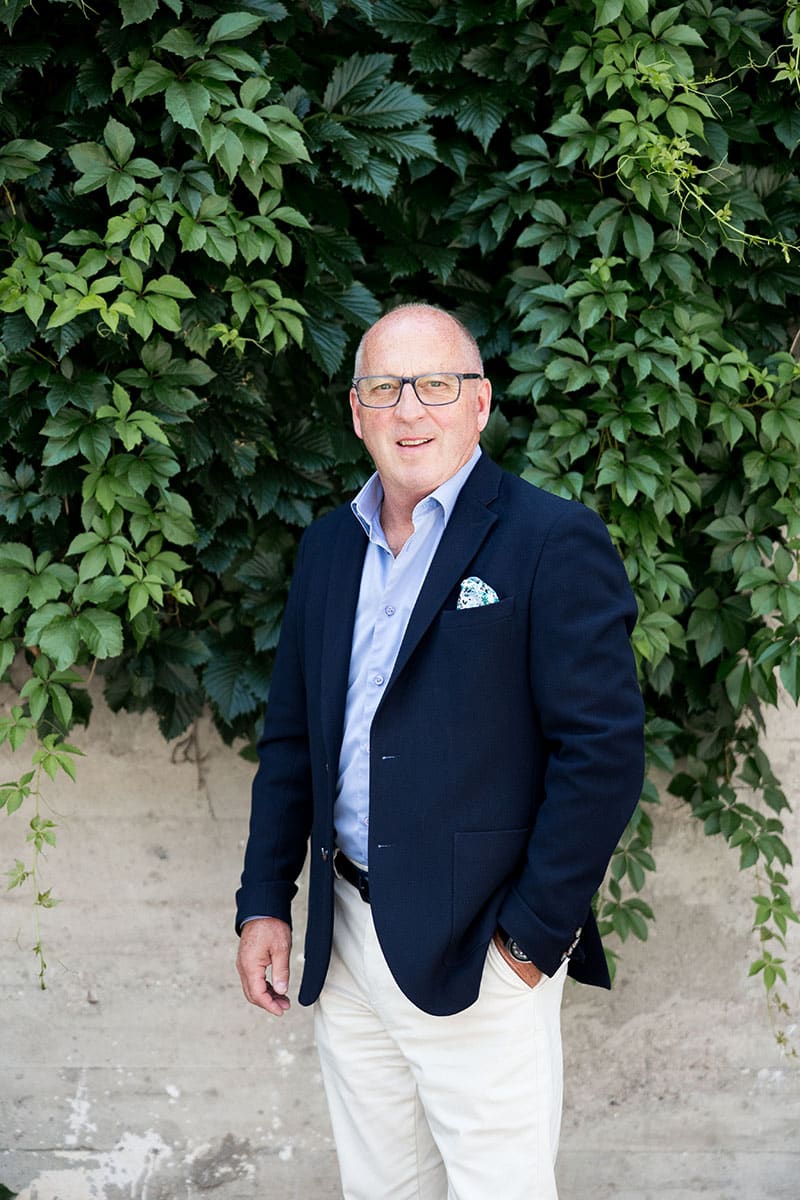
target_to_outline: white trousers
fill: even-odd
[[[560,1009],[566,965],[531,989],[516,975],[492,942],[489,947],[478,1000],[465,1011],[449,1016],[432,1016],[415,1007],[398,988],[385,962],[375,931],[370,908],[348,882],[337,878],[333,953],[328,975],[315,1012],[315,1032],[338,1155],[345,1200],[558,1200],[554,1174],[562,1106]]]

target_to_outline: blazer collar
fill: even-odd
[[[392,674],[385,690],[384,699],[452,590],[497,520],[497,514],[487,507],[497,498],[503,471],[483,453],[462,488],[410,617]]]
[[[503,472],[483,453],[462,488],[412,612],[381,706],[395,681],[498,518],[488,507],[497,497]],[[343,728],[352,638],[367,538],[362,527],[348,506],[342,517],[331,552],[325,612],[321,670],[323,723],[331,786],[335,786],[335,772]]]
[[[335,774],[343,727],[352,639],[364,558],[368,542],[365,532],[348,505],[339,512],[341,517],[336,537],[331,546],[323,630],[321,673],[321,709],[323,716],[323,732],[329,766],[329,781],[332,787],[336,782]]]

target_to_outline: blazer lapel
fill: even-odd
[[[487,506],[497,495],[502,472],[484,453],[479,460],[462,488],[411,615],[385,695],[389,692],[393,683],[403,669],[426,631],[443,606],[445,601],[497,519],[497,514],[489,510]]]
[[[343,727],[353,630],[367,539],[362,528],[351,511],[342,514],[344,518],[331,554],[324,617],[321,671],[322,693],[320,700],[324,740],[329,768],[329,780],[334,786]]]

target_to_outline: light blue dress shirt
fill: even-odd
[[[459,494],[481,453],[479,446],[465,465],[413,508],[412,519],[414,531],[395,558],[388,546],[379,520],[384,490],[375,472],[352,502],[352,510],[369,538],[363,566],[352,643],[343,734],[334,814],[336,844],[346,856],[366,870],[368,866],[369,797],[369,755],[371,722],[392,673],[413,608]]]

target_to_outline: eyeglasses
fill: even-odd
[[[358,400],[362,406],[372,408],[390,408],[396,406],[399,402],[403,386],[407,383],[411,385],[418,400],[425,406],[442,406],[454,403],[459,399],[463,380],[482,379],[482,375],[477,373],[439,372],[409,377],[400,377],[389,375],[357,377],[353,381]]]

